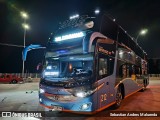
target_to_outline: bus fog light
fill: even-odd
[[[42,98],[39,98],[39,101],[42,102]]]
[[[45,91],[45,90],[40,88],[39,92],[42,93],[46,92]]]
[[[81,98],[85,97],[85,93],[83,92],[79,92],[75,95],[78,97],[82,97]]]
[[[88,108],[88,104],[83,104],[81,108],[83,110],[87,109]]]
[[[80,109],[82,110],[86,110],[90,108],[91,107],[91,103],[86,103],[82,105]]]

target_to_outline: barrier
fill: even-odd
[[[23,78],[25,82],[39,82],[41,75],[41,73],[24,73],[24,78]],[[149,79],[152,80],[160,80],[160,74],[149,74]],[[0,73],[0,77],[2,74],[10,74],[18,76],[18,77],[22,77],[22,73]]]

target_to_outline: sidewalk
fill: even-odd
[[[160,80],[160,77],[149,77],[149,80]]]

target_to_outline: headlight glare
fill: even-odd
[[[40,88],[39,92],[41,93],[45,93],[45,90]]]
[[[78,92],[76,93],[75,96],[80,97],[82,98],[90,95],[94,93],[96,91],[94,90],[89,90],[85,92],[82,92],[84,91]]]

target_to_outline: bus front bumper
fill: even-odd
[[[91,112],[93,111],[93,107],[92,104],[93,104],[90,99],[90,97],[82,98],[78,100],[74,101],[64,101],[66,102],[54,101],[49,99],[45,96],[42,94],[40,94],[39,97],[39,101],[40,105],[44,107],[50,111],[57,111],[72,112]]]

